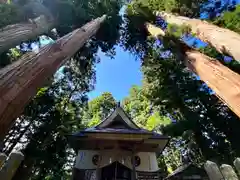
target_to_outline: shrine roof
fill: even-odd
[[[73,136],[82,137],[86,137],[86,134],[93,133],[101,133],[128,134],[136,134],[149,135],[150,137],[150,139],[166,139],[169,137],[165,136],[164,136],[155,132],[144,129],[137,126],[132,120],[125,112],[121,107],[117,107],[109,116],[98,125],[94,127],[88,128],[84,130],[78,132],[74,134],[73,135]]]
[[[102,121],[99,125],[95,126],[95,128],[107,128],[112,127],[113,124],[117,122],[119,122],[122,126],[123,124],[123,128],[132,129],[141,129],[138,126],[128,115],[121,107],[117,107],[109,116]]]
[[[80,131],[76,133],[72,134],[75,136],[85,136],[87,132],[88,133],[108,133],[125,134],[149,134],[153,136],[150,138],[160,138],[164,137],[164,136],[158,133],[151,131],[149,131],[145,129],[137,129],[139,130],[131,129],[121,129],[111,128],[107,128],[99,129],[94,127],[92,128],[88,128],[82,131]]]
[[[84,132],[95,132],[110,133],[134,133],[132,134],[138,133],[136,134],[141,133],[148,133],[152,134],[153,133],[144,129],[130,129],[118,128],[120,129],[116,128],[87,128],[89,129],[85,129]]]
[[[111,128],[101,129],[93,128],[89,128],[83,131],[78,132],[72,135],[75,136],[82,137],[86,137],[86,133],[107,133],[124,134],[147,134],[151,135],[150,139],[160,139],[169,138],[166,136],[164,136],[155,132],[153,132],[143,129],[136,130],[128,129],[117,129]]]
[[[155,132],[144,129],[137,126],[124,111],[121,107],[117,107],[109,116],[98,125],[94,127],[88,128],[84,130],[80,131],[69,136],[68,137],[70,145],[76,150],[79,149],[83,149],[87,150],[91,149],[96,150],[100,148],[102,149],[106,149],[118,147],[124,149],[129,149],[136,148],[137,151],[142,152],[161,152],[166,146],[169,141],[169,136],[164,136]]]

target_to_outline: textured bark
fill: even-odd
[[[186,59],[185,60],[187,67],[200,76],[201,80],[205,82],[216,94],[224,103],[226,103],[231,110],[236,113],[237,116],[240,117],[240,75],[234,72],[225,66],[223,65],[215,59],[209,57],[195,50],[188,48],[190,49],[186,51],[185,55]]]
[[[240,117],[240,75],[234,72],[222,64],[217,60],[213,58],[207,56],[194,49],[191,48],[184,43],[179,40],[176,40],[180,46],[175,49],[177,49],[181,59],[183,59],[186,65],[190,70],[198,75],[216,94],[233,112],[235,112],[238,117]],[[159,28],[151,24],[147,24],[147,26],[149,33],[155,36],[165,36],[165,33]]]
[[[53,27],[53,22],[49,22],[45,16],[39,16],[39,17],[35,19],[31,22],[25,23],[16,24],[7,26],[4,28],[0,30],[0,53],[1,53],[20,44],[22,42],[38,36],[52,29]]]
[[[39,88],[55,73],[57,69],[65,63],[79,48],[83,46],[86,41],[92,36],[94,35],[99,28],[101,23],[105,20],[106,16],[105,15],[100,18],[95,19],[81,28],[77,29],[58,40],[53,44],[46,46],[40,50],[39,54],[31,53],[27,54],[19,60],[12,64],[0,70],[0,139],[2,139],[9,129],[14,119],[18,117],[22,112],[24,108],[29,101],[36,93]]]
[[[190,27],[191,28],[191,32],[197,36],[200,39],[205,42],[210,44],[213,47],[219,52],[225,54],[227,54],[231,56],[236,60],[240,62],[240,52],[238,47],[240,46],[240,36],[239,34],[228,29],[222,28],[202,20],[196,19],[191,19],[186,17],[180,16],[176,16],[172,14],[169,14],[165,12],[156,12],[156,15],[160,16],[169,23],[171,24],[175,24],[180,26],[185,25]]]
[[[0,4],[3,3],[1,4],[5,4],[9,1],[7,0],[0,0]]]

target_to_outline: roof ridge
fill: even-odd
[[[121,106],[119,106],[115,108],[115,110],[110,113],[110,115],[105,118],[102,122],[95,126],[93,127],[98,128],[101,126],[109,120],[109,121],[113,121],[115,117],[111,118],[111,115],[112,117],[115,112],[116,114],[117,115],[115,116],[120,115],[122,120],[127,124],[128,127],[129,125],[129,128],[137,129],[141,129],[132,119],[124,110]],[[121,114],[122,112],[122,116]]]

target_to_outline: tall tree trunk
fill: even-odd
[[[220,63],[219,61],[213,58],[207,56],[194,49],[191,48],[184,43],[179,40],[175,40],[179,46],[177,47],[180,58],[183,59],[186,65],[190,70],[198,75],[201,79],[203,81],[210,87],[223,102],[226,103],[231,110],[236,113],[237,116],[240,117],[240,75],[239,75]],[[163,30],[153,25],[147,23],[147,26],[149,33],[155,36],[166,36]]]
[[[171,24],[175,24],[180,26],[185,25],[189,26],[191,28],[191,32],[197,36],[197,37],[203,41],[208,43],[213,47],[219,52],[223,54],[227,54],[231,56],[236,60],[240,62],[240,52],[238,46],[239,48],[240,42],[240,36],[239,34],[228,29],[222,28],[202,20],[196,19],[192,19],[187,17],[179,16],[175,16],[175,15],[164,12],[156,12],[156,16],[161,16],[164,20]]]
[[[78,50],[79,50],[90,37],[93,36],[100,27],[101,23],[106,19],[106,14],[100,18],[98,18],[88,23],[81,28],[77,29],[61,38],[53,44],[46,46],[40,50],[39,54],[31,53],[27,54],[19,60],[12,64],[0,70],[0,140],[2,140],[7,132],[11,126],[13,121],[20,115],[31,98],[35,95],[37,91],[56,71],[60,67]]]
[[[0,4],[6,4],[8,1],[9,0],[0,0]]]
[[[31,22],[15,24],[13,25],[9,25],[4,28],[0,30],[0,54],[5,51],[9,50],[9,49],[14,47],[18,45],[22,42],[38,36],[52,29],[54,24],[53,22],[49,22],[45,16],[39,16],[39,17],[35,19]]]

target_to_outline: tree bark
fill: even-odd
[[[183,59],[186,65],[190,70],[198,75],[201,79],[203,81],[208,85],[223,102],[240,118],[240,75],[234,72],[225,66],[221,64],[218,60],[207,56],[192,48],[188,46],[183,42],[176,40],[180,47],[176,47],[178,50],[179,55],[180,53],[180,58]],[[165,32],[161,29],[151,24],[147,24],[147,26],[149,33],[155,36],[165,36]]]
[[[18,45],[22,42],[38,36],[52,29],[54,24],[53,22],[49,22],[45,16],[39,16],[39,17],[35,19],[31,22],[30,21],[27,23],[21,23],[7,26],[4,28],[0,30],[0,54],[5,51],[9,50],[9,49],[14,47]]]
[[[6,4],[8,1],[9,0],[0,0],[0,4]]]
[[[219,52],[223,54],[227,54],[231,56],[240,63],[240,52],[238,48],[240,45],[240,35],[237,33],[228,29],[222,28],[202,20],[196,19],[192,19],[187,17],[179,16],[175,16],[175,15],[164,12],[156,12],[156,16],[161,16],[164,20],[171,24],[175,24],[179,26],[185,25],[190,27],[191,28],[191,32],[197,36],[200,39],[205,42],[210,44],[213,47]]]
[[[43,47],[38,54],[32,53],[27,54],[19,60],[12,64],[0,70],[0,140],[4,138],[4,136],[7,132],[16,118],[20,115],[31,98],[35,95],[37,91],[56,71],[59,68],[78,50],[79,50],[90,37],[93,36],[100,27],[100,24],[106,19],[105,15],[100,18],[98,18],[88,23],[81,28],[77,29],[61,38],[53,44]]]

